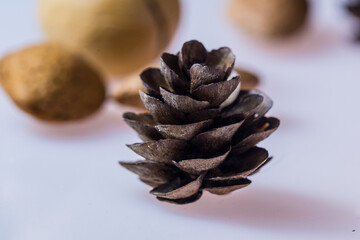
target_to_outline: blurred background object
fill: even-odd
[[[95,112],[103,103],[105,96],[105,87],[101,75],[81,56],[58,44],[41,44],[43,45],[32,46],[20,51],[18,51],[7,56],[0,61],[0,83],[16,105],[37,118],[50,121],[62,121],[73,120],[83,118]]]
[[[307,0],[232,0],[229,9],[229,13],[235,24],[243,30],[251,34],[264,37],[283,37],[296,32],[305,24],[308,12],[308,4]]]
[[[247,70],[241,69],[243,68],[234,67],[234,70],[240,75],[241,87],[242,90],[249,90],[254,89],[258,86],[260,82],[258,76],[253,73],[252,73]]]
[[[119,103],[129,105],[135,107],[144,109],[144,105],[140,98],[139,94],[139,90],[145,91],[145,90],[140,79],[139,74],[133,74],[121,82],[121,84],[118,84],[113,91],[112,97]]]
[[[349,1],[346,6],[347,9],[350,14],[356,19],[357,24],[356,28],[357,27],[356,31],[355,38],[356,41],[360,41],[360,2],[359,0],[355,0],[353,1]]]
[[[169,43],[176,30],[179,21],[180,11],[180,4],[178,0],[63,0],[39,0],[39,13],[41,24],[49,40],[63,43],[63,44],[83,53],[87,56],[109,76],[119,76],[133,73],[135,71],[142,68],[159,55]]]

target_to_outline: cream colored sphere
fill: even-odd
[[[60,42],[85,54],[108,75],[115,76],[127,74],[143,67],[159,55],[169,43],[176,29],[179,20],[180,8],[178,0],[39,0],[39,14],[41,23],[44,30],[50,40]]]

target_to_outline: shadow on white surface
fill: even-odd
[[[209,220],[213,220],[261,229],[270,229],[280,231],[309,232],[318,233],[343,233],[350,232],[356,225],[359,220],[356,216],[338,206],[313,198],[289,192],[271,189],[257,188],[253,189],[249,188],[223,197],[209,194],[205,194],[199,201],[193,204],[181,206],[167,206],[170,210],[178,213],[200,218],[205,218]]]

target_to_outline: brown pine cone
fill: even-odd
[[[254,146],[259,142],[267,137],[279,127],[279,119],[265,117],[266,112],[272,107],[272,101],[264,94],[259,91],[240,91],[240,76],[231,74],[236,58],[229,48],[225,47],[208,52],[200,42],[194,40],[184,43],[180,53],[176,55],[165,53],[160,57],[161,69],[149,68],[140,75],[147,92],[140,91],[141,98],[149,113],[138,114],[130,113],[124,113],[124,119],[139,135],[144,142],[127,146],[146,159],[135,162],[119,162],[122,166],[139,175],[141,181],[153,187],[151,194],[155,195],[159,200],[180,204],[193,202],[200,198],[203,190],[219,195],[226,194],[249,185],[251,181],[246,177],[255,173],[270,160],[267,150]]]

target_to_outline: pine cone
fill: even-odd
[[[346,6],[348,12],[356,18],[358,22],[358,27],[357,32],[355,38],[356,41],[360,41],[360,0],[356,0],[354,1],[350,1]]]
[[[141,99],[150,113],[137,114],[133,113],[124,113],[124,119],[139,135],[144,142],[127,146],[147,160],[132,162],[119,162],[122,166],[139,175],[141,181],[153,187],[150,193],[154,195],[160,200],[180,204],[190,203],[200,199],[203,190],[219,195],[226,194],[249,185],[251,181],[246,177],[255,173],[266,163],[271,159],[266,150],[255,146],[260,141],[266,138],[278,128],[279,120],[275,118],[268,118],[263,115],[272,107],[272,101],[264,94],[259,91],[240,91],[240,76],[231,74],[234,65],[235,57],[229,48],[225,47],[208,52],[200,42],[194,40],[184,43],[180,53],[176,55],[165,53],[160,58],[160,69],[150,68],[144,71],[140,76],[148,93],[140,92]]]

